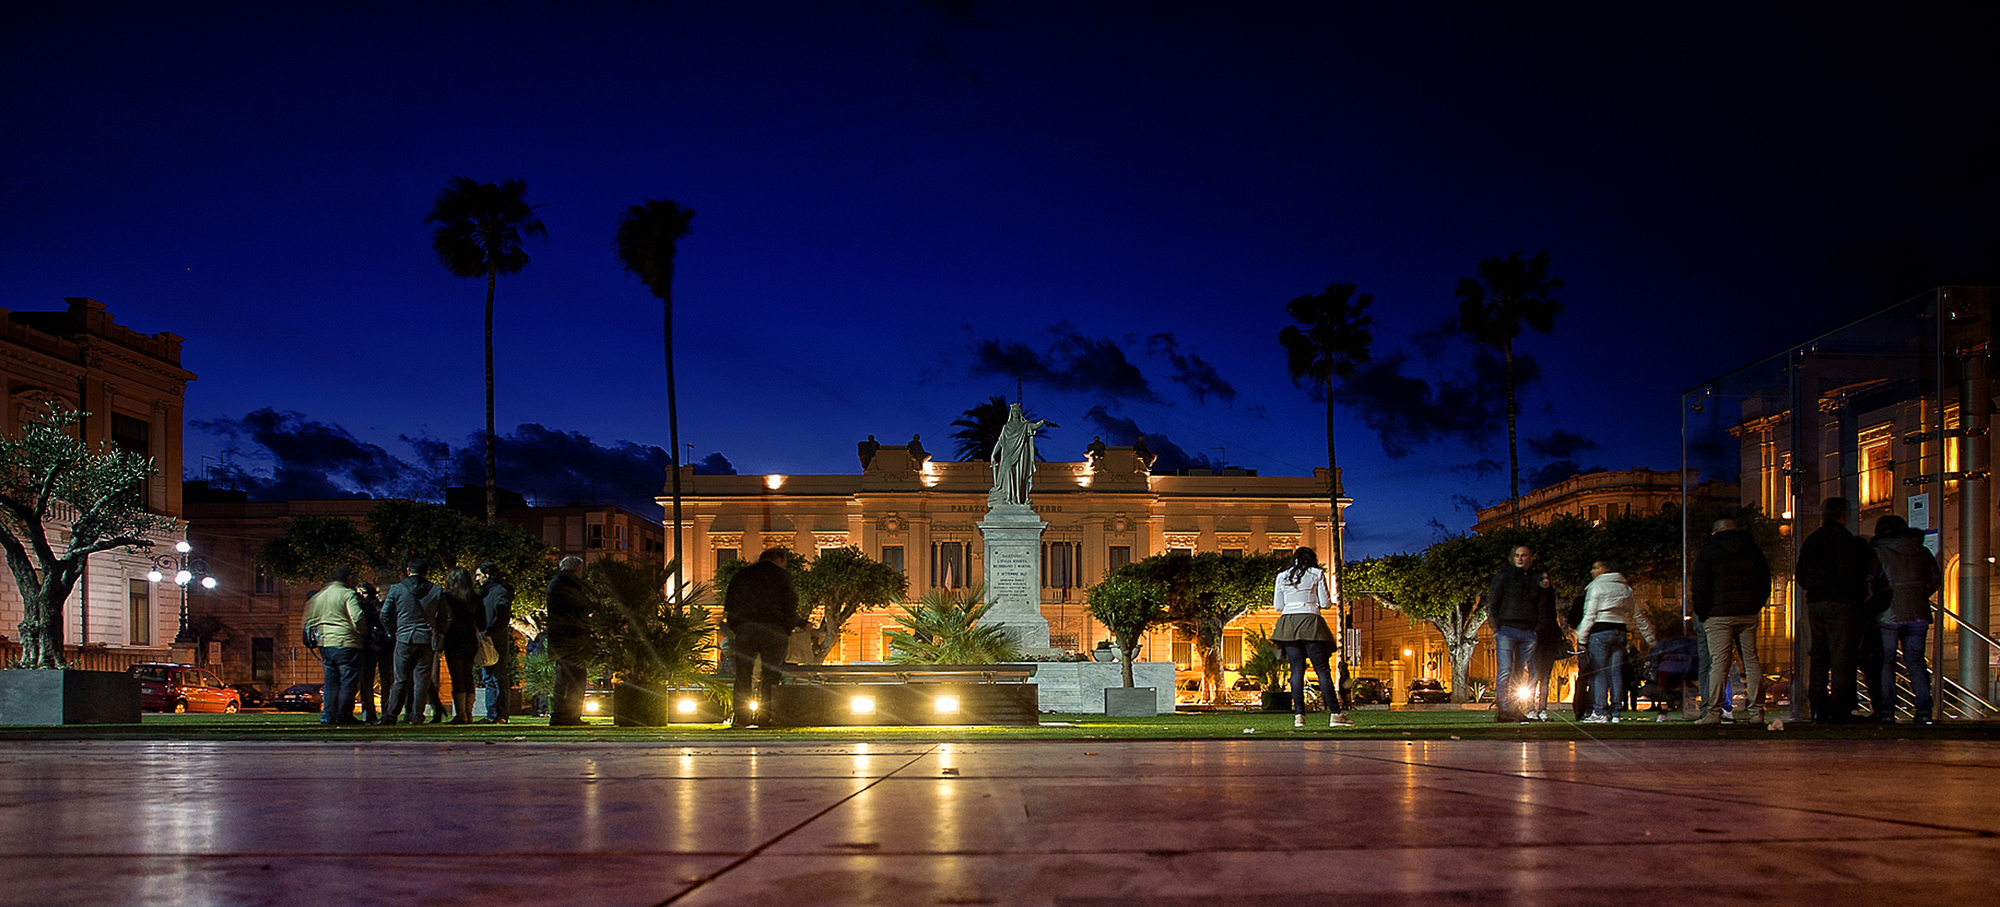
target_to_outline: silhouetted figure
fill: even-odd
[[[861,466],[864,470],[868,468],[880,446],[874,435],[870,434],[864,441],[858,442],[857,451]]]
[[[919,434],[913,434],[912,438],[907,447],[911,461],[912,467],[920,467],[930,456],[921,443]]]
[[[1770,571],[1767,559],[1748,532],[1738,528],[1733,520],[1723,519],[1714,522],[1712,533],[1696,554],[1690,569],[1690,606],[1703,631],[1710,655],[1703,713],[1696,723],[1717,724],[1730,705],[1726,687],[1733,659],[1740,661],[1746,683],[1746,711],[1751,721],[1762,721],[1763,711],[1761,703],[1763,676],[1757,652],[1757,636],[1761,609],[1767,604],[1770,590]]]
[[[479,723],[506,723],[509,719],[508,711],[515,657],[511,619],[513,593],[511,587],[501,583],[494,563],[488,562],[479,565],[473,576],[480,585],[479,592],[482,606],[481,625],[482,631],[494,645],[499,659],[495,664],[481,668],[481,681],[488,695],[485,716],[479,719]]]
[[[1100,463],[1107,449],[1100,436],[1096,436],[1091,444],[1087,445],[1086,452],[1087,460],[1094,465]]]
[[[757,562],[738,570],[727,585],[724,604],[726,626],[733,633],[730,648],[734,662],[733,710],[732,725],[739,728],[773,723],[773,689],[781,679],[791,632],[808,625],[798,612],[798,596],[786,567],[788,552],[781,547],[764,550]]]
[[[384,606],[384,614],[395,640],[395,681],[380,719],[381,724],[395,724],[401,712],[408,723],[419,723],[425,705],[434,695],[435,648],[449,626],[450,614],[441,589],[422,575],[428,564],[421,559],[415,559],[406,564],[407,576],[391,588]]]
[[[1134,440],[1132,447],[1140,465],[1144,468],[1150,470],[1157,457],[1148,447],[1143,436]]]
[[[1878,570],[1875,556],[1866,541],[1850,533],[1845,525],[1852,515],[1847,499],[1835,496],[1824,501],[1823,525],[1802,542],[1794,576],[1803,590],[1811,627],[1810,677],[1808,691],[1815,721],[1829,724],[1852,723],[1857,702],[1855,673],[1860,652],[1861,614],[1869,595],[1870,581]]]
[[[581,558],[570,556],[559,561],[559,570],[547,589],[548,622],[548,645],[557,662],[549,722],[551,726],[573,726],[582,724],[586,682],[585,664],[591,653],[589,619],[592,607],[588,592],[583,582],[584,564]]]
[[[1873,702],[1873,718],[1881,722],[1893,721],[1898,693],[1895,677],[1899,653],[1914,696],[1913,720],[1927,724],[1932,720],[1932,697],[1925,648],[1932,612],[1931,598],[1941,587],[1941,573],[1935,557],[1923,543],[1922,532],[1910,530],[1903,518],[1891,515],[1878,519],[1873,546],[1881,568],[1887,602],[1873,629],[1880,636],[1883,659],[1876,686],[1882,693]]]
[[[471,723],[476,684],[473,662],[477,650],[483,609],[471,572],[457,566],[448,572],[444,587],[447,606],[451,614],[450,629],[444,634],[442,653],[447,675],[452,685],[452,724]]]

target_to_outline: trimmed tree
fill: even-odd
[[[87,414],[56,405],[43,416],[25,425],[19,435],[0,439],[0,543],[23,600],[23,618],[18,626],[23,649],[18,668],[63,669],[64,615],[66,602],[83,572],[90,554],[117,549],[151,549],[154,536],[178,530],[180,521],[144,509],[144,489],[156,472],[151,459],[104,444],[96,451],[74,435]]]
[[[1159,587],[1138,577],[1134,564],[1128,564],[1109,574],[1087,593],[1087,608],[1092,616],[1112,633],[1114,643],[1121,653],[1123,684],[1126,688],[1134,687],[1133,664],[1140,642],[1146,633],[1163,622],[1166,616]]]

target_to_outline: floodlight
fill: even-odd
[[[934,701],[935,711],[940,714],[958,714],[960,707],[960,702],[958,697],[954,695],[940,695]]]
[[[855,696],[850,701],[850,710],[855,714],[861,715],[872,714],[875,708],[874,700],[870,697],[864,696]]]

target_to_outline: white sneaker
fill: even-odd
[[[1302,729],[1305,727],[1305,722],[1302,714],[1295,714],[1294,721],[1294,727]]]
[[[1330,715],[1328,728],[1346,728],[1355,726],[1355,722],[1343,713],[1335,712]]]
[[[1605,724],[1611,720],[1602,715],[1593,714],[1582,719],[1581,723],[1590,724]]]
[[[1544,710],[1539,710],[1534,713],[1534,720],[1541,722],[1546,722],[1549,720],[1548,713]]]

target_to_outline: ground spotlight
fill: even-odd
[[[850,711],[858,715],[874,714],[875,706],[873,698],[865,696],[855,696],[849,701]]]
[[[960,701],[956,695],[939,695],[934,701],[935,711],[939,714],[958,714],[960,707]]]
[[[698,703],[693,698],[682,698],[676,702],[676,710],[682,714],[692,714],[698,709]]]

